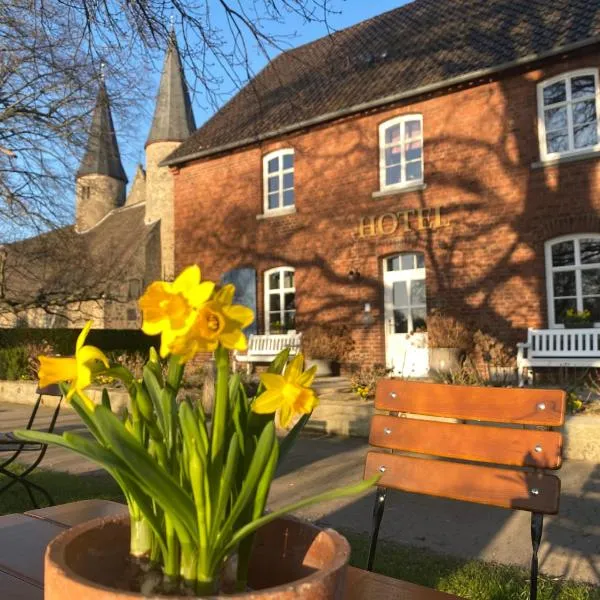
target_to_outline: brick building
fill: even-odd
[[[566,308],[587,309],[600,326],[600,145],[597,113],[600,108],[600,7],[595,0],[489,0],[419,0],[279,56],[163,162],[173,170],[175,183],[175,268],[198,262],[207,277],[244,278],[245,301],[256,304],[258,332],[305,328],[318,321],[350,324],[357,345],[352,362],[384,363],[417,376],[426,370],[426,315],[438,308],[510,345],[523,341],[527,327],[562,327]]]

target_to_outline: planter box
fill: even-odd
[[[429,371],[435,373],[449,373],[460,369],[464,359],[465,352],[459,348],[429,348]]]

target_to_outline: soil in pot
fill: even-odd
[[[249,572],[249,586],[254,591],[243,594],[215,596],[222,598],[244,598],[248,600],[332,600],[342,597],[343,587],[350,549],[346,539],[331,530],[322,530],[310,524],[291,518],[283,518],[267,525],[257,533]],[[129,560],[129,526],[127,517],[97,519],[76,527],[62,534],[49,545],[45,561],[45,600],[96,600],[141,599],[140,584],[145,575]],[[183,595],[158,596],[153,594],[154,598],[191,598]]]

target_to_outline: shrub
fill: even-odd
[[[38,356],[42,354],[47,354],[51,349],[49,345],[45,342],[41,341],[7,348],[0,348],[0,379],[7,380],[36,380],[39,367]]]
[[[496,367],[514,367],[516,364],[516,350],[506,345],[490,334],[484,333],[478,329],[473,336],[474,348],[478,351],[485,362],[490,365]]]
[[[354,393],[358,395],[361,399],[366,400],[373,398],[375,394],[376,383],[380,379],[388,376],[392,369],[388,369],[384,365],[376,364],[371,367],[361,367],[353,371],[350,378],[351,388]]]
[[[304,353],[309,357],[313,359],[326,359],[342,363],[353,350],[355,345],[351,336],[351,332],[349,327],[345,325],[321,325],[312,327],[302,334],[302,348]]]
[[[445,372],[437,371],[433,374],[434,380],[437,383],[451,384],[456,385],[479,386],[484,386],[489,385],[489,381],[482,376],[470,362],[465,362],[460,368]]]
[[[429,348],[457,348],[467,351],[472,347],[473,337],[467,326],[452,316],[439,312],[435,312],[426,317]]]

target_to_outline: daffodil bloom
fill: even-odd
[[[39,376],[39,384],[41,388],[64,382],[70,382],[70,389],[66,398],[68,402],[75,393],[83,395],[83,390],[91,384],[95,374],[99,370],[99,363],[105,367],[109,368],[109,361],[102,351],[92,345],[83,345],[93,323],[89,320],[78,337],[76,345],[75,357],[66,358],[39,356],[40,365]]]
[[[260,378],[266,389],[252,404],[252,411],[261,414],[269,414],[279,410],[279,421],[282,427],[287,427],[295,414],[310,414],[318,404],[318,399],[311,386],[315,376],[316,366],[303,372],[304,362],[303,354],[298,354],[286,367],[283,375],[268,373],[261,373]]]
[[[139,301],[140,308],[143,314],[142,331],[148,335],[161,335],[161,342],[160,353],[162,357],[168,356],[169,346],[175,338],[186,333],[195,322],[199,308],[210,299],[214,289],[214,283],[209,281],[201,282],[201,272],[197,264],[186,268],[173,282],[156,281],[151,284]]]
[[[250,308],[240,305],[232,304],[235,291],[235,287],[230,283],[216,292],[213,298],[200,307],[193,325],[184,335],[178,337],[168,346],[171,353],[180,356],[182,361],[186,362],[199,352],[211,352],[215,350],[219,343],[224,347],[231,350],[245,350],[247,346],[247,339],[242,330],[254,321],[254,313]]]

